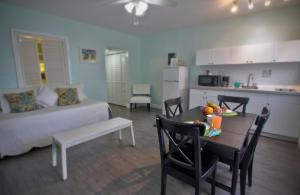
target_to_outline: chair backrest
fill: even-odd
[[[248,104],[249,100],[249,98],[247,97],[238,97],[230,96],[218,95],[219,105],[221,108],[224,104],[228,109],[235,111],[241,107],[242,107],[242,113],[245,114],[246,112],[246,105]],[[228,104],[229,103],[233,103],[238,104],[235,107],[231,108]]]
[[[182,104],[182,99],[181,97],[177,97],[179,98],[169,99],[164,102],[166,115],[167,118],[170,118],[176,115],[176,114],[180,114],[183,113]]]
[[[150,95],[150,84],[133,84],[133,95]]]
[[[199,125],[180,123],[170,120],[161,115],[157,115],[156,120],[159,141],[161,161],[162,165],[166,165],[169,163],[173,163],[185,169],[196,171],[195,172],[196,175],[201,175],[201,151],[200,136],[204,134],[205,130],[205,126],[201,124]],[[188,144],[193,146],[192,151],[188,150],[194,156],[188,155],[190,154],[185,153],[184,147]],[[179,134],[184,136],[184,138],[180,140],[174,139],[174,135]],[[168,146],[166,146],[165,140],[169,142]]]
[[[255,123],[257,126],[257,127],[250,141],[244,154],[241,162],[241,166],[244,168],[248,168],[253,158],[256,147],[260,136],[264,126],[268,119],[270,115],[270,112],[267,107],[264,107],[260,116],[258,116]]]

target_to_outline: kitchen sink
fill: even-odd
[[[256,86],[242,86],[243,89],[258,89],[258,87]]]

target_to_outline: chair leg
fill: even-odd
[[[136,102],[134,105],[134,106],[136,110],[137,105]]]
[[[132,103],[130,103],[130,112],[132,112]]]
[[[161,176],[161,195],[166,195],[166,191],[167,179],[167,175],[163,168],[162,167]]]
[[[150,103],[147,103],[148,112],[150,112]]]
[[[196,181],[195,190],[195,195],[201,195],[202,187],[202,186],[200,182],[201,181]]]
[[[245,195],[246,191],[246,184],[247,170],[241,170],[240,175],[240,193],[241,195]]]
[[[211,189],[211,195],[215,195],[215,179],[217,166],[216,165],[212,173]]]
[[[248,185],[251,186],[252,186],[252,178],[253,164],[253,158],[249,166],[248,171]]]

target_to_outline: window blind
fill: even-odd
[[[43,40],[42,43],[43,52],[44,60],[46,68],[46,77],[48,84],[52,85],[63,84],[67,84],[67,73],[67,65],[66,56],[65,43],[61,40]]]
[[[37,49],[36,43],[35,40],[26,38],[20,38],[19,40],[19,44],[20,62],[22,66],[22,74],[24,85],[28,87],[41,85],[40,84],[41,80],[39,64]]]

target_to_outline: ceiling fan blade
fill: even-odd
[[[142,0],[147,3],[161,6],[176,7],[178,4],[179,3],[175,0]]]
[[[125,4],[131,2],[132,2],[132,0],[117,0],[112,3],[113,4]]]
[[[101,0],[98,5],[103,6],[109,5],[124,4],[131,2],[133,0]]]

